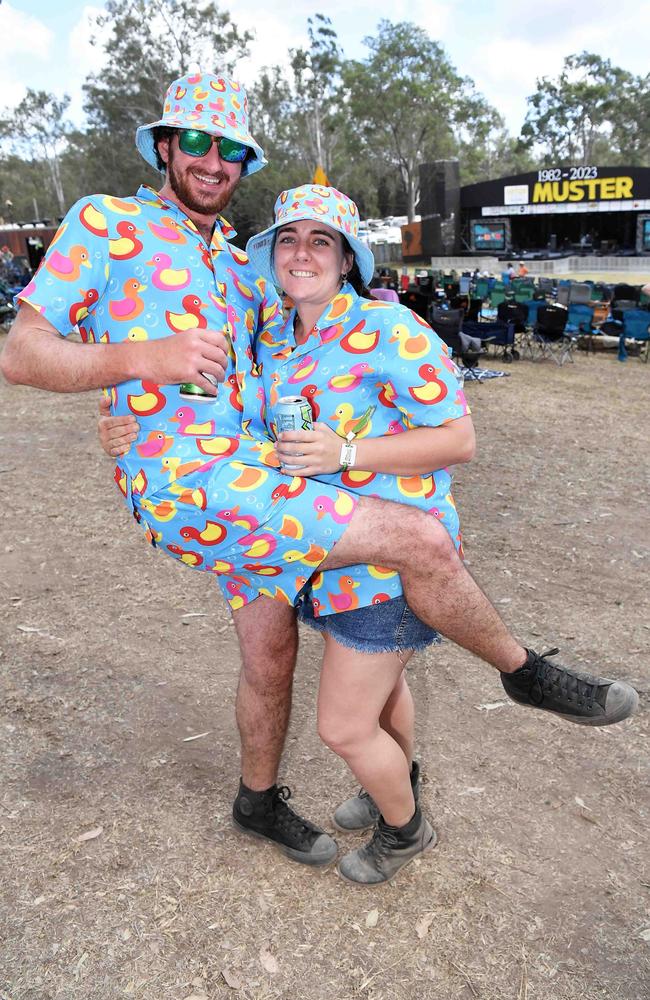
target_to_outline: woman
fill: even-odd
[[[265,386],[261,415],[274,430],[273,407],[279,396],[301,394],[310,399],[316,419],[313,431],[280,434],[276,448],[282,467],[302,466],[286,474],[312,477],[356,491],[420,506],[441,520],[459,547],[458,521],[450,491],[451,477],[444,467],[473,457],[474,433],[455,367],[448,359],[446,347],[426,324],[404,307],[360,297],[375,268],[371,250],[357,238],[358,212],[353,202],[333,188],[306,186],[282,193],[276,203],[275,224],[248,242],[247,251],[256,270],[279,285],[296,304],[278,333],[263,335],[256,344],[256,358]],[[317,574],[304,588],[298,617],[324,634],[325,649],[318,701],[318,730],[324,742],[345,759],[364,789],[337,809],[334,822],[342,831],[375,827],[370,843],[340,859],[339,872],[354,883],[375,884],[392,878],[407,862],[436,843],[436,835],[418,806],[419,768],[413,757],[413,703],[403,670],[414,650],[439,641],[437,634],[418,620],[405,604],[397,574],[381,567],[359,566]],[[102,423],[102,439],[107,452],[116,454],[124,434],[121,428],[111,437],[111,419]]]

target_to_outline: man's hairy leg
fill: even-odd
[[[323,570],[361,563],[373,563],[399,570],[408,604],[423,621],[457,644],[504,672],[513,672],[526,661],[526,650],[510,633],[494,607],[463,565],[446,530],[434,517],[416,508],[363,496],[347,528],[319,568]]]
[[[290,717],[293,678],[298,645],[297,626],[294,608],[275,600],[262,596],[232,613],[241,649],[242,665],[236,699],[236,718],[241,740],[241,767],[243,783],[251,790],[261,791],[275,784]]]

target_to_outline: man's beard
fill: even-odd
[[[174,153],[170,143],[167,167],[167,176],[173,192],[185,208],[202,215],[215,215],[219,213],[227,206],[238,183],[239,179],[229,180],[222,172],[214,176],[205,170],[205,175],[219,177],[222,182],[214,193],[193,191],[187,179],[187,168],[183,173],[176,167]],[[203,173],[199,168],[198,173]]]

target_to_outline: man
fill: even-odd
[[[109,386],[113,412],[137,414],[142,431],[136,448],[116,466],[115,481],[151,541],[190,566],[203,559],[218,577],[231,606],[243,657],[235,710],[241,739],[242,779],[232,815],[239,829],[277,843],[290,858],[311,865],[327,864],[337,853],[333,839],[286,806],[289,790],[275,785],[288,722],[297,642],[292,599],[311,571],[373,561],[399,571],[411,606],[423,620],[499,669],[506,692],[517,701],[587,725],[611,724],[632,714],[638,697],[627,684],[578,675],[527,649],[515,640],[461,563],[445,529],[424,512],[365,497],[360,499],[308,478],[279,480],[273,473],[273,443],[263,437],[258,376],[251,343],[279,318],[277,298],[249,268],[246,256],[227,244],[232,231],[220,215],[241,178],[265,166],[263,152],[249,133],[245,92],[235,81],[199,73],[174,82],[168,91],[161,120],[138,128],[136,143],[146,161],[166,171],[160,192],[144,187],[129,200],[100,195],[80,200],[68,213],[36,277],[20,296],[22,303],[1,362],[7,380],[65,392]],[[336,506],[336,517],[305,517],[323,497]],[[170,519],[179,528],[178,543],[164,544]],[[85,343],[69,343],[63,338],[77,325]],[[179,542],[199,538],[202,556]],[[196,388],[214,398],[202,411]],[[178,391],[182,383],[190,384],[190,405]]]

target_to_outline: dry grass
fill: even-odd
[[[639,716],[613,729],[587,731],[505,705],[494,673],[449,644],[417,657],[410,675],[418,710],[418,744],[425,771],[424,805],[439,831],[440,845],[387,886],[363,891],[340,881],[332,871],[308,871],[233,831],[228,816],[238,775],[237,742],[232,713],[238,656],[231,626],[213,583],[149,552],[110,490],[110,472],[94,445],[94,397],[56,397],[2,385],[2,549],[0,663],[4,693],[0,857],[0,996],[5,1000],[214,1000],[234,996],[252,1000],[643,1000],[648,996],[650,897],[648,862],[648,483],[648,365],[580,356],[574,366],[515,364],[508,379],[469,387],[481,444],[477,461],[459,474],[457,494],[471,567],[518,633],[540,648],[559,644],[568,658],[635,681],[642,694]],[[331,808],[354,787],[343,766],[317,740],[313,718],[320,640],[304,635],[284,770],[300,810],[328,828]]]

